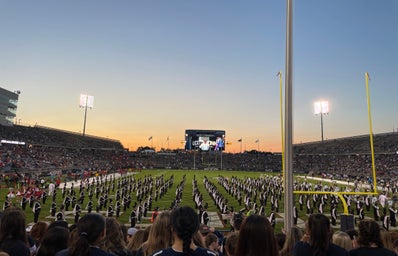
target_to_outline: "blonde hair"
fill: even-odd
[[[390,250],[394,250],[394,245],[393,247],[394,240],[398,239],[398,233],[391,231],[383,230],[379,233],[381,234],[381,238],[383,242],[384,247]]]
[[[289,230],[287,232],[285,242],[282,249],[280,251],[280,255],[282,256],[287,255],[291,255],[293,250],[294,245],[299,241],[300,241],[303,236],[303,232],[299,227],[295,226],[294,226]]]
[[[128,242],[127,249],[130,251],[138,251],[138,250],[142,245],[145,241],[146,240],[145,235],[145,230],[140,229],[136,231],[136,232],[129,243]]]
[[[171,221],[170,223],[171,212],[167,211],[159,213],[154,222],[151,226],[149,233],[148,239],[143,248],[144,255],[151,255],[158,250],[167,248],[171,246],[172,242]]]
[[[352,241],[350,237],[346,232],[341,231],[337,231],[333,234],[332,238],[332,242],[337,245],[349,251],[352,249],[353,249]]]

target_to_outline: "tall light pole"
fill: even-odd
[[[316,115],[320,115],[321,127],[321,137],[322,143],[324,140],[323,123],[323,115],[325,115],[329,113],[329,108],[328,101],[319,101],[314,103],[314,114]]]
[[[259,146],[260,140],[258,139],[254,142],[257,143],[257,150],[259,153]]]
[[[87,113],[87,108],[93,108],[93,105],[94,97],[89,95],[81,94],[80,97],[80,107],[85,109],[84,114],[84,118],[83,131],[82,135],[85,136],[86,123]]]

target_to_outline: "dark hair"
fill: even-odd
[[[232,232],[234,233],[230,233],[224,240],[225,243],[224,248],[225,254],[228,256],[234,256],[236,255],[238,240],[239,242],[239,233],[237,232]]]
[[[52,256],[56,254],[57,252],[67,248],[68,244],[69,235],[69,231],[67,228],[60,226],[55,226],[48,230],[46,234],[44,236],[42,242],[36,255],[37,256]]]
[[[48,226],[48,230],[52,228],[57,226],[64,227],[68,229],[68,223],[64,220],[57,220],[53,222]]]
[[[26,228],[25,223],[25,215],[21,208],[13,207],[8,207],[4,212],[1,219],[0,230],[0,242],[2,247],[6,246],[5,240],[19,240],[27,244]]]
[[[395,239],[393,242],[393,246],[394,250],[396,248],[398,248],[398,239]]]
[[[376,221],[368,219],[367,220],[363,220],[358,223],[359,236],[358,241],[359,245],[362,246],[370,246],[372,242],[373,243],[377,245],[377,247],[382,247],[384,246],[381,238],[380,231],[380,227],[379,225]]]
[[[102,215],[95,213],[89,213],[80,218],[77,225],[77,233],[78,237],[76,241],[72,245],[69,251],[69,256],[89,256],[90,254],[89,246],[95,244],[100,237],[103,233],[105,229],[105,223],[106,223],[105,219]]]
[[[321,214],[313,214],[309,216],[308,222],[308,226],[310,233],[310,240],[309,242],[314,256],[315,254],[320,256],[327,255],[327,251],[331,242],[331,235],[332,235],[330,227],[330,221],[325,215]]]
[[[236,212],[238,213],[234,213],[233,216],[232,220],[233,222],[233,227],[235,231],[239,231],[241,227],[241,225],[244,219],[244,216],[242,212]]]
[[[344,231],[349,235],[351,240],[355,240],[353,239],[359,235],[357,234],[359,234],[357,230],[353,229],[349,229],[349,230]]]
[[[275,236],[276,242],[277,240],[278,250],[281,250],[282,249],[284,244],[286,240],[286,235],[283,233],[276,233]]]
[[[205,245],[207,249],[213,242],[217,242],[218,241],[218,237],[213,233],[209,233],[205,238]]]
[[[183,242],[183,252],[189,255],[193,254],[193,250],[190,247],[193,235],[198,231],[199,227],[199,219],[197,214],[191,207],[185,206],[181,206],[183,207],[179,207],[172,211],[171,216],[171,223],[173,230],[179,239],[180,238]]]
[[[255,256],[260,255],[275,256],[279,255],[277,242],[276,242],[273,229],[269,221],[265,216],[259,215],[250,215],[244,219],[241,228],[239,232],[239,240],[236,253],[237,256]]]

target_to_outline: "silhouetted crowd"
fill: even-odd
[[[43,222],[38,222],[27,231],[24,212],[18,207],[9,207],[3,212],[0,221],[0,255],[19,256],[90,256],[122,256],[145,255],[159,256],[163,255],[224,256],[255,256],[260,255],[283,256],[287,255],[300,256],[325,255],[342,256],[370,255],[387,256],[398,255],[398,233],[382,230],[376,221],[368,219],[360,221],[355,229],[343,231],[332,231],[329,219],[325,215],[318,213],[310,215],[303,230],[294,225],[290,230],[275,232],[269,219],[264,216],[255,214],[244,215],[239,212],[233,214],[232,221],[233,230],[227,234],[223,234],[214,228],[200,222],[200,217],[194,209],[186,206],[178,206],[171,210],[158,212],[151,225],[144,229],[139,229],[121,224],[115,217],[106,217],[97,213],[88,213],[81,217],[76,224],[70,225],[64,220],[55,221],[51,223]]]

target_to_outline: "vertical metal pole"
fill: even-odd
[[[196,167],[196,150],[194,150],[194,159],[193,168],[195,171]]]
[[[321,123],[321,139],[322,143],[324,140],[323,125],[323,112],[322,111],[324,110],[321,109],[320,117]]]
[[[83,136],[85,136],[86,122],[87,113],[87,109],[88,95],[86,95],[85,106],[84,122],[83,131]]]
[[[292,82],[293,64],[292,66],[293,48],[293,4],[293,0],[287,0],[286,36],[286,56],[285,71],[286,75],[285,82],[285,166],[284,184],[285,194],[284,207],[285,211],[284,222],[284,228],[289,231],[293,225],[293,157],[292,136],[293,132],[292,91],[293,84]]]
[[[284,131],[283,112],[283,94],[282,75],[282,71],[279,71],[278,73],[280,85],[280,118],[281,136],[281,141],[282,147],[281,151],[282,159],[282,177],[284,181],[285,163],[284,164],[285,159],[284,156],[285,152],[284,147],[285,147],[284,142]]]
[[[240,140],[240,153],[242,153],[242,137]]]
[[[223,159],[222,158],[223,152],[220,148],[220,154],[221,152],[220,157],[220,167],[221,165],[220,169],[223,170]]]

